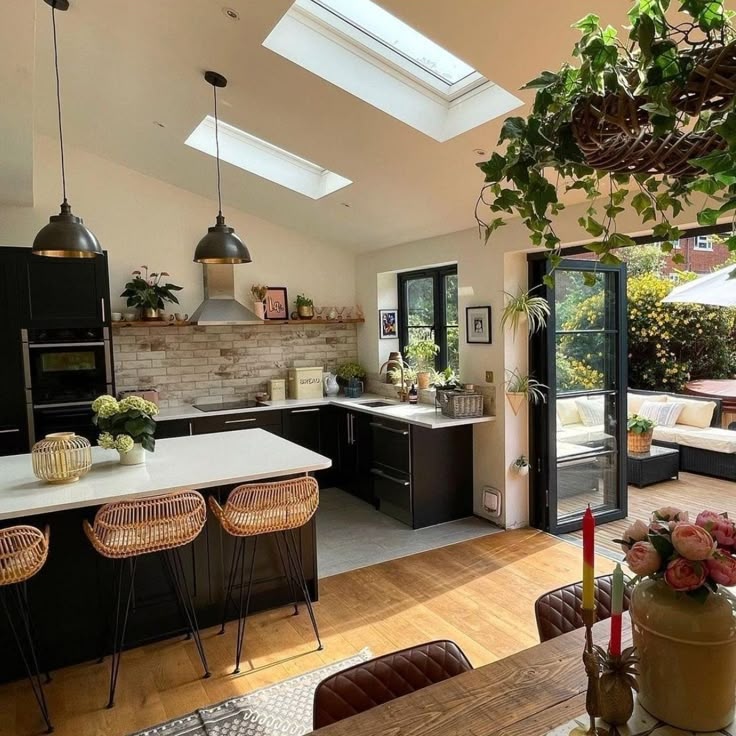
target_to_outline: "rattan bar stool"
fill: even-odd
[[[48,555],[49,543],[49,527],[42,531],[32,526],[19,525],[0,530],[0,603],[8,623],[8,627],[15,641],[42,715],[47,727],[47,734],[53,731],[39,670],[38,659],[34,642],[34,629],[31,618],[27,589],[27,581],[38,573],[45,563]]]
[[[86,535],[99,554],[114,561],[114,627],[108,709],[113,706],[128,619],[133,598],[137,558],[142,555],[160,553],[165,572],[169,580],[184,622],[196,645],[207,678],[210,674],[200,635],[194,606],[182,563],[180,548],[192,542],[202,530],[206,521],[206,506],[203,496],[198,492],[187,490],[138,500],[115,502],[102,506],[97,512],[92,526],[85,519],[83,526]],[[128,571],[126,585],[126,566]]]
[[[210,507],[226,532],[238,539],[234,545],[224,606],[221,633],[224,631],[238,568],[240,569],[240,590],[238,604],[238,627],[236,643],[236,660],[234,674],[240,672],[240,663],[245,635],[245,625],[250,603],[258,539],[260,535],[273,534],[284,574],[289,587],[296,614],[298,610],[297,588],[307,607],[319,649],[323,648],[302,566],[294,531],[308,522],[317,510],[319,499],[319,489],[316,479],[307,476],[262,484],[244,484],[232,490],[223,508],[213,495],[209,497]],[[246,543],[248,538],[253,538],[249,568],[247,590],[245,585]]]

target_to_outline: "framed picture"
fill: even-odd
[[[379,312],[380,334],[380,339],[398,339],[398,310],[394,309],[381,309]]]
[[[288,319],[288,299],[286,287],[268,287],[265,299],[265,319],[282,320]]]
[[[491,319],[491,306],[483,306],[479,307],[466,307],[466,343],[490,344],[492,342]]]

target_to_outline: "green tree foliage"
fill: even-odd
[[[633,388],[682,392],[686,381],[701,378],[726,378],[736,376],[736,310],[702,305],[661,303],[675,285],[666,278],[650,273],[643,273],[629,278],[627,288],[628,306],[629,384]],[[600,370],[595,349],[575,350],[571,345],[564,350],[563,376],[569,385],[585,387],[585,382],[590,380],[592,370]],[[594,294],[581,302],[574,316],[569,319],[565,329],[584,329],[593,327],[601,312],[601,294]],[[695,278],[694,273],[683,278]]]

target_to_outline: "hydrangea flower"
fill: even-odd
[[[151,416],[158,414],[159,410],[158,406],[152,402],[137,396],[128,396],[120,401],[118,405],[120,412],[123,412],[131,410],[136,410]]]
[[[126,434],[121,434],[116,436],[114,443],[115,449],[122,453],[126,453],[133,449],[134,445],[134,441],[132,437]]]
[[[99,413],[102,407],[106,405],[113,405],[117,406],[117,400],[113,396],[109,395],[102,395],[93,401],[91,408],[95,413]]]
[[[104,449],[115,449],[115,441],[112,435],[108,432],[104,432],[99,435],[98,440],[98,445]]]

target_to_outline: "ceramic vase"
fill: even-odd
[[[257,300],[254,304],[254,312],[256,316],[260,319],[265,320],[265,303]]]
[[[736,616],[734,610],[735,598],[723,588],[712,594],[703,602],[674,591],[664,581],[644,580],[637,585],[632,593],[631,610],[634,643],[639,657],[639,703],[656,718],[679,729],[698,732],[720,731],[733,721],[736,696]]]
[[[154,308],[145,308],[143,311],[143,320],[159,320],[159,311]]]
[[[135,443],[133,447],[129,452],[125,453],[118,451],[120,459],[119,461],[121,465],[136,465],[146,463],[146,452],[140,443]]]
[[[425,390],[429,388],[431,375],[429,371],[419,371],[417,374],[417,387],[421,390]]]

